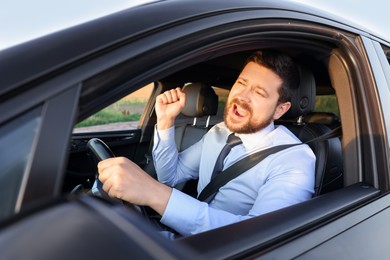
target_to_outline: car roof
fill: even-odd
[[[299,14],[305,14],[320,18],[317,22],[325,20],[329,23],[361,33],[367,33],[367,29],[361,27],[351,22],[307,5],[291,1],[255,1],[245,0],[223,1],[191,0],[168,0],[152,2],[135,7],[82,24],[68,29],[45,36],[0,52],[0,80],[2,84],[0,90],[0,96],[25,86],[43,76],[47,77],[74,64],[87,61],[98,53],[106,52],[128,43],[137,38],[152,34],[164,29],[193,20],[219,14],[233,13],[238,11],[245,12],[256,12],[267,9],[271,9],[281,13],[292,11]]]

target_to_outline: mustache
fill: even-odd
[[[246,103],[237,98],[233,98],[229,103],[228,106],[229,108],[233,106],[235,104],[240,107],[244,109],[245,110],[249,111],[250,114],[252,114],[252,108]]]

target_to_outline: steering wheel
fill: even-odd
[[[101,140],[97,138],[93,138],[88,141],[87,146],[91,151],[99,162],[100,161],[110,158],[115,157],[115,156],[109,147]],[[91,193],[96,196],[104,198],[110,200],[123,203],[121,200],[110,197],[103,189],[101,181],[98,179],[98,175],[96,175],[94,183],[91,189]]]
[[[113,198],[111,197],[103,190],[101,181],[99,180],[97,175],[96,175],[94,183],[91,189],[91,193],[96,196],[104,198],[111,201],[118,202],[124,205],[129,206],[139,212],[144,216],[155,226],[160,227],[160,223],[158,217],[152,213],[143,206],[136,205],[125,202],[119,199]],[[115,157],[115,156],[109,147],[101,140],[97,138],[93,138],[88,141],[87,146],[94,155],[98,161],[110,158]]]

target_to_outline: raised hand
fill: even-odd
[[[186,99],[185,93],[179,88],[175,88],[177,89],[172,89],[165,92],[157,96],[155,106],[157,118],[157,129],[162,130],[169,128],[174,125],[175,117],[181,112],[185,105]]]

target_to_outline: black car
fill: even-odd
[[[289,1],[211,1],[197,0],[179,1],[170,0],[155,2],[135,7],[101,18],[4,50],[0,52],[0,253],[1,259],[233,259],[251,258],[278,259],[388,259],[390,206],[389,125],[390,101],[390,42],[351,22],[313,8]],[[183,130],[177,141],[180,150],[195,142],[198,136],[186,134],[187,130],[202,134],[211,126],[223,119],[221,112],[228,93],[249,54],[260,49],[272,49],[288,54],[302,67],[301,88],[295,99],[296,112],[277,121],[289,128],[304,142],[319,137],[323,139],[309,143],[316,155],[316,195],[311,200],[244,221],[191,236],[168,240],[159,234],[153,212],[91,195],[96,173],[96,158],[86,143],[95,137],[103,140],[116,156],[126,156],[154,176],[150,153],[156,119],[154,104],[156,96],[166,90],[180,86],[208,85],[219,95],[218,111],[211,115],[204,111],[193,118],[183,115],[177,121],[177,127]],[[110,107],[127,122],[110,122],[103,127],[90,122],[103,116]],[[187,183],[177,188],[191,194],[193,183]],[[143,94],[132,98],[139,89]],[[202,103],[207,97],[195,100]]]

